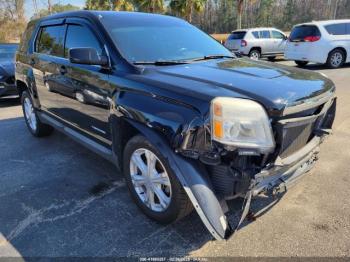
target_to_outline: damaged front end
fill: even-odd
[[[195,175],[183,182],[184,187],[202,220],[208,229],[216,239],[226,239],[231,236],[244,220],[249,212],[251,200],[260,194],[274,196],[283,193],[291,187],[313,167],[318,158],[319,146],[331,132],[336,110],[336,98],[333,91],[310,103],[306,103],[293,107],[287,108],[281,116],[269,119],[274,139],[274,150],[263,149],[259,150],[249,146],[245,147],[223,144],[212,139],[214,131],[209,119],[207,124],[203,126],[193,124],[183,135],[181,147],[176,151],[181,155],[201,162],[197,168],[195,172],[200,173],[203,181],[199,181]],[[230,225],[225,215],[229,211],[225,201],[239,197],[245,198],[242,210],[241,218],[237,225]],[[180,172],[191,172],[190,169],[184,170],[182,166]]]

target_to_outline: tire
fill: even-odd
[[[257,49],[252,49],[249,53],[249,58],[253,59],[254,60],[259,60],[261,57],[261,52]]]
[[[267,61],[274,62],[276,58],[276,56],[270,56],[266,58],[269,60]]]
[[[75,93],[75,96],[76,100],[80,102],[81,103],[85,104],[86,102],[86,100],[83,93],[78,91]]]
[[[326,63],[329,68],[334,69],[341,67],[344,63],[346,58],[345,52],[340,49],[336,49],[332,51],[331,51],[328,56],[327,61]]]
[[[165,157],[143,136],[137,135],[129,140],[124,150],[123,163],[123,170],[130,193],[134,201],[144,214],[154,220],[160,223],[165,224],[171,223],[184,217],[190,213],[193,209],[192,204],[188,198],[182,186],[171,169]],[[148,174],[149,169],[147,163],[150,162],[156,163],[152,172],[156,171],[156,175],[163,174],[161,178],[164,183],[153,183],[149,176],[144,174]],[[141,169],[147,170],[147,172],[141,172]],[[148,197],[148,192],[154,197]],[[146,181],[144,177],[148,177],[149,181]],[[152,187],[154,188],[149,191],[147,190]],[[161,195],[162,197],[158,199],[158,195]],[[159,194],[160,189],[163,193]],[[148,201],[148,199],[153,199],[153,205],[152,200]],[[138,166],[134,164],[138,162]],[[142,169],[138,167],[142,165]],[[132,172],[136,174],[132,176]],[[160,177],[155,175],[152,179],[155,177]],[[155,159],[154,162],[150,159]],[[133,159],[138,161],[131,160]]]
[[[50,126],[41,122],[39,118],[38,119],[37,110],[34,108],[33,103],[31,97],[27,91],[22,92],[21,100],[22,108],[24,116],[25,121],[28,128],[32,135],[36,137],[43,137],[48,136],[53,132],[53,128]]]
[[[310,62],[306,61],[296,60],[295,63],[298,65],[296,66],[303,67],[305,66]]]

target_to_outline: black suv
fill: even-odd
[[[30,132],[37,137],[49,135],[54,128],[66,134],[112,162],[123,171],[133,199],[146,215],[162,223],[169,223],[183,217],[195,208],[207,228],[216,239],[226,239],[234,230],[224,214],[228,211],[225,200],[241,197],[245,198],[241,221],[247,213],[252,198],[260,194],[274,195],[283,192],[312,167],[316,161],[320,143],[331,131],[336,109],[335,86],[329,79],[322,75],[300,69],[237,57],[209,36],[183,20],[168,16],[140,13],[118,12],[78,11],[53,15],[30,23],[23,37],[17,57],[16,78],[21,97],[25,119]]]

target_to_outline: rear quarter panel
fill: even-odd
[[[336,48],[340,48],[338,47],[345,49],[347,54],[346,62],[349,62],[350,60],[350,35],[331,35],[330,38],[330,43],[331,49],[330,51]]]

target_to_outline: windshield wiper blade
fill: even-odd
[[[233,59],[237,57],[234,56],[224,55],[209,55],[199,58],[191,60],[193,61],[209,60],[214,59],[229,58]]]
[[[237,57],[234,56],[222,55],[208,55],[206,56],[189,60],[177,60],[179,61],[171,60],[166,60],[148,61],[136,61],[132,63],[135,65],[151,65],[162,66],[171,65],[188,64],[194,61],[209,60],[214,59],[229,58],[233,59]]]
[[[164,61],[160,60],[158,61],[138,61],[133,63],[133,64],[138,65],[158,65],[156,66],[170,65],[187,64],[189,63],[186,61]]]

